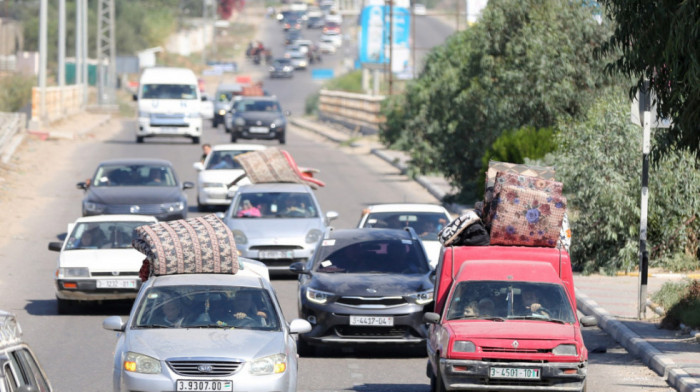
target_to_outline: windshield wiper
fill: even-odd
[[[495,321],[504,322],[505,320],[505,319],[501,317],[497,317],[493,316],[495,317],[477,317],[484,320]]]
[[[144,325],[138,325],[138,328],[175,328],[172,326],[170,326],[162,324],[146,324]]]
[[[544,316],[530,315],[532,316],[509,316],[508,319],[511,320],[538,320],[563,324],[567,324],[567,322],[562,320],[556,319],[552,319],[548,317]]]

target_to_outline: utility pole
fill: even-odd
[[[75,20],[75,85],[82,85],[82,37],[83,39],[82,30],[82,0],[75,0],[76,19]]]
[[[389,0],[389,59],[388,90],[388,94],[390,97],[393,93],[393,29],[393,0]]]
[[[65,0],[59,0],[59,19],[58,23],[59,28],[58,41],[58,87],[65,87],[65,58],[66,36],[66,15]]]
[[[410,4],[411,8],[411,49],[412,59],[413,79],[416,79],[417,75],[416,52],[415,44],[416,40],[415,33],[415,15],[414,4]]]
[[[116,47],[114,39],[114,0],[98,0],[98,26],[97,49],[98,91],[98,104],[101,106],[110,105],[114,105],[116,101],[115,91],[116,85]]]
[[[46,101],[46,89],[47,45],[47,7],[48,9],[47,0],[40,0],[39,43],[39,78],[40,100],[39,118],[42,123],[47,120]]]
[[[88,91],[89,81],[88,70],[89,66],[88,61],[89,56],[88,45],[88,0],[76,0],[81,2],[81,24],[80,24],[82,31],[81,48],[81,53],[82,57],[81,62],[81,70],[83,86],[83,107],[86,107],[88,102]]]
[[[643,91],[639,91],[639,102],[643,128],[642,163],[643,164],[641,181],[642,185],[641,194],[640,225],[640,242],[639,281],[638,318],[640,320],[646,316],[646,305],[648,274],[648,252],[646,248],[647,242],[647,225],[648,203],[649,156],[650,148],[651,108],[651,97],[649,89],[649,82],[645,80]]]

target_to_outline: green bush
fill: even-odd
[[[324,89],[332,90],[336,90],[349,92],[356,93],[363,93],[362,84],[362,70],[355,70],[337,77],[328,81],[324,85]]]
[[[305,114],[310,115],[316,115],[318,111],[318,104],[320,97],[320,92],[316,92],[307,96],[307,97],[305,101]]]
[[[31,101],[32,88],[34,85],[35,79],[31,77],[26,77],[18,75],[12,75],[0,79],[0,112],[17,112],[23,107]]]
[[[692,328],[696,328],[700,327],[700,281],[687,279],[679,282],[667,282],[662,285],[661,289],[652,295],[652,300],[656,303],[660,305],[666,310],[666,314],[661,324],[664,328],[674,329],[679,327],[680,323]]]

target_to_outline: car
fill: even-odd
[[[293,43],[295,41],[302,38],[302,35],[300,30],[295,29],[291,29],[285,33],[285,45],[289,45]]]
[[[337,48],[336,44],[334,39],[328,36],[322,36],[320,40],[317,45],[317,48],[318,46],[320,52],[324,54],[332,54],[336,52]]]
[[[334,47],[338,48],[342,45],[343,39],[342,35],[339,33],[332,33],[328,32],[330,33],[323,33],[320,38],[321,43],[322,42],[326,41],[327,42],[331,42],[336,46]]]
[[[222,83],[217,86],[214,101],[213,99],[214,111],[214,116],[212,119],[212,125],[215,129],[223,122],[225,114],[230,108],[230,104],[233,96],[241,94],[243,90],[243,85],[238,83]]]
[[[341,27],[339,23],[334,22],[326,21],[322,29],[322,33],[325,34],[341,34]]]
[[[153,392],[168,391],[296,391],[298,366],[295,335],[312,329],[307,321],[297,319],[286,322],[274,290],[269,281],[258,276],[239,274],[214,274],[210,273],[163,275],[151,277],[144,283],[126,321],[119,316],[110,316],[103,321],[103,329],[118,332],[112,368],[113,390]]]
[[[324,18],[321,16],[310,16],[308,17],[306,25],[307,29],[320,29],[324,26],[325,22]]]
[[[209,120],[213,120],[214,114],[214,104],[212,100],[207,93],[201,93],[201,118]]]
[[[436,268],[442,247],[437,235],[442,228],[452,221],[450,213],[441,205],[422,203],[391,203],[370,205],[363,210],[357,228],[396,228],[413,227],[419,235],[428,255],[431,266]]]
[[[278,58],[273,60],[269,68],[269,72],[270,78],[292,78],[294,75],[294,67],[292,64],[290,59],[286,58]]]
[[[245,173],[241,165],[233,158],[237,155],[252,151],[259,151],[268,147],[258,144],[222,144],[220,145],[214,145],[204,162],[195,162],[193,165],[194,169],[198,171],[197,188],[197,203],[199,212],[208,210],[212,207],[226,207],[230,204],[232,197],[239,185],[250,183],[246,178],[242,179],[237,185],[230,185],[239,177]]]
[[[152,215],[161,220],[185,219],[187,215],[187,199],[184,191],[194,187],[193,183],[188,181],[180,182],[171,163],[167,160],[140,158],[123,158],[103,161],[99,164],[92,177],[86,181],[77,183],[77,189],[83,189],[82,216],[110,214],[129,214]]]
[[[136,227],[158,223],[156,217],[145,215],[116,214],[82,217],[68,225],[67,234],[62,242],[55,241],[48,244],[48,250],[60,252],[54,277],[58,314],[68,313],[78,303],[135,299],[141,284],[138,274],[144,258],[142,254],[132,247]]]
[[[308,55],[301,50],[295,50],[291,51],[287,51],[284,56],[289,59],[295,70],[306,70],[308,66]]]
[[[299,336],[298,346],[300,355],[312,355],[317,346],[382,345],[401,345],[419,349],[425,347],[428,329],[423,319],[424,312],[432,311],[435,272],[429,265],[419,238],[411,227],[405,230],[393,229],[343,229],[327,230],[309,262],[296,262],[290,266],[290,271],[299,275],[298,305],[299,317],[309,321],[313,327],[311,331]]]
[[[4,392],[25,391],[33,391],[50,392],[54,391],[47,376],[40,363],[27,341],[23,337],[22,329],[15,314],[0,309],[0,391]]]
[[[234,98],[231,109],[226,113],[225,122],[226,131],[231,134],[231,142],[235,143],[239,138],[244,139],[277,139],[281,145],[286,143],[286,135],[287,117],[291,114],[288,112],[283,112],[279,100],[273,96],[239,96]]]
[[[413,11],[414,15],[418,15],[421,16],[426,15],[427,11],[426,10],[426,6],[423,4],[418,3],[414,3],[413,7]]]
[[[239,187],[228,210],[221,217],[224,222],[233,232],[237,249],[241,256],[258,260],[267,265],[271,273],[289,274],[289,264],[299,261],[307,261],[313,253],[319,240],[332,220],[338,217],[337,211],[329,211],[324,215],[313,191],[308,185],[295,183],[258,183]],[[302,207],[294,210],[286,206]]]

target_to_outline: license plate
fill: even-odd
[[[350,315],[350,325],[357,326],[385,326],[389,327],[394,325],[394,321],[393,317],[367,316],[358,316]]]
[[[521,379],[540,379],[540,374],[541,370],[537,368],[532,369],[526,368],[510,368],[490,367],[489,377],[492,378]]]
[[[250,133],[269,133],[269,129],[266,127],[250,127],[249,130]]]
[[[233,385],[232,381],[203,380],[176,380],[176,391],[209,392],[233,391]]]
[[[129,289],[135,289],[137,286],[136,280],[111,279],[107,280],[96,280],[96,288],[105,288],[112,289],[110,288]]]
[[[174,133],[181,133],[181,129],[180,129],[176,127],[159,127],[159,133],[169,133],[167,134]]]
[[[260,251],[259,254],[259,258],[264,259],[280,259],[293,258],[293,251],[280,251],[274,250],[272,251]]]

